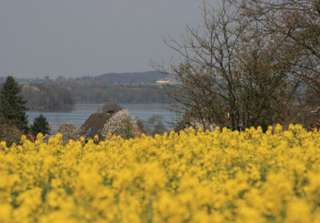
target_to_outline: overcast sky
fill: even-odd
[[[160,64],[169,60],[174,53],[164,45],[163,39],[168,36],[179,38],[184,32],[186,24],[198,24],[201,0],[0,0],[0,76],[11,74],[21,77],[38,77],[48,75],[60,75],[71,76],[93,75],[108,72],[122,72],[150,70],[153,62]]]

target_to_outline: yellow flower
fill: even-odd
[[[0,204],[0,222],[10,222],[12,219],[12,206],[11,208],[10,204]]]
[[[265,133],[259,128],[251,128],[244,131],[232,131],[226,128],[209,131],[187,129],[178,133],[173,132],[153,137],[143,136],[133,139],[127,140],[114,136],[105,141],[97,143],[93,140],[86,142],[83,138],[77,141],[71,141],[66,144],[62,142],[62,135],[52,136],[47,143],[40,134],[34,143],[23,137],[22,144],[9,147],[5,142],[0,142],[0,223],[35,222],[45,223],[50,222],[97,222],[210,222],[214,223],[235,222],[284,222],[288,223],[309,222],[320,223],[320,131],[308,132],[299,125],[292,125],[286,130],[280,125],[274,125]]]
[[[305,201],[298,199],[294,199],[288,203],[288,206],[287,210],[285,223],[297,223],[312,222],[311,219],[311,211],[309,206]]]

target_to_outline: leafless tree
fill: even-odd
[[[303,93],[300,99],[300,110],[303,114],[297,116],[304,116],[302,122],[307,125],[310,120],[306,120],[315,115],[312,111],[320,106],[320,102],[318,99],[320,95],[320,0],[246,0],[236,0],[242,11],[242,16],[254,21],[264,28],[261,35],[266,36],[272,34],[284,39],[287,48],[286,53],[289,57],[292,68],[291,74],[303,83]]]
[[[297,77],[304,81],[314,92],[320,96],[320,0],[250,0],[248,1],[242,1],[242,8],[245,15],[258,22],[264,27],[264,34],[275,33],[282,36],[290,47],[290,52],[295,54],[297,59],[291,61],[296,67],[295,72]]]
[[[201,124],[205,129],[213,125],[226,126],[235,129],[242,129],[247,127],[260,125],[265,128],[274,122],[279,121],[285,116],[285,110],[297,85],[289,81],[291,66],[289,62],[291,58],[286,55],[286,60],[283,59],[284,40],[275,35],[260,35],[263,27],[256,21],[242,15],[242,9],[236,2],[220,0],[220,7],[214,9],[205,3],[203,9],[203,24],[197,29],[187,27],[187,39],[182,43],[178,41],[169,41],[168,45],[173,49],[183,58],[182,62],[172,66],[172,71],[177,77],[181,84],[175,98],[188,118],[192,120],[188,124],[196,122]]]

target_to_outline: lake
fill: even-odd
[[[27,112],[30,124],[34,119],[41,114],[45,116],[50,124],[52,132],[56,131],[60,125],[67,122],[79,127],[85,122],[90,115],[98,110],[103,104],[76,104],[71,112],[66,112]],[[163,118],[163,122],[169,127],[173,125],[172,124],[176,119],[176,114],[170,110],[168,104],[121,104],[122,107],[128,109],[130,115],[144,121],[148,120],[151,116],[158,115]]]

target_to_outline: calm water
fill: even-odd
[[[50,124],[52,131],[56,131],[61,124],[66,122],[71,123],[78,127],[80,127],[92,113],[96,112],[101,106],[101,104],[78,104],[74,106],[73,111],[69,112],[28,112],[29,121],[32,122],[34,118],[42,114],[46,117]],[[130,115],[131,115],[145,121],[154,115],[158,115],[162,117],[165,124],[170,128],[170,123],[174,122],[176,118],[176,114],[169,110],[169,105],[163,104],[122,104],[122,108],[123,107],[129,110]]]

